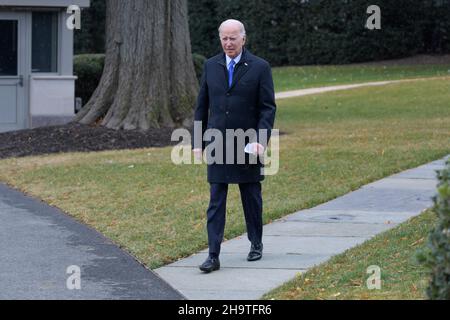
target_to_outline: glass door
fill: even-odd
[[[17,76],[18,74],[18,20],[0,20],[0,76]]]
[[[22,129],[26,127],[25,98],[24,81],[23,77],[24,69],[25,39],[24,35],[25,27],[25,20],[23,14],[19,13],[8,13],[0,12],[0,132]]]

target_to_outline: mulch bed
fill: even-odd
[[[45,127],[28,130],[0,133],[0,159],[48,154],[64,152],[85,152],[109,150],[134,149],[152,147],[163,147],[180,143],[178,142],[171,142],[171,136],[173,129],[168,128],[154,129],[145,132],[136,130],[114,130],[99,126],[92,126],[75,123],[70,123],[66,125]]]
[[[154,147],[164,147],[178,145],[180,141],[171,141],[172,128],[151,129],[147,131],[131,130],[116,130],[110,129],[100,126],[93,126],[76,123],[68,123],[70,124],[59,126],[52,126],[2,133],[0,133],[0,159],[69,152],[87,152],[111,150],[136,149]],[[288,133],[279,131],[280,136]],[[187,128],[192,133],[194,128]]]

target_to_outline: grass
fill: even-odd
[[[287,133],[280,138],[280,170],[278,174],[267,178],[263,186],[264,208],[264,222],[266,223],[298,210],[314,206],[349,192],[363,185],[393,173],[431,161],[450,153],[450,107],[450,84],[443,80],[425,81],[397,84],[381,87],[365,88],[284,100],[279,103],[276,127]],[[205,213],[209,199],[209,187],[206,181],[206,166],[174,166],[170,160],[171,148],[67,154],[0,160],[0,180],[5,182],[60,208],[84,223],[92,226],[125,249],[152,269],[189,255],[207,247]],[[231,186],[228,199],[225,237],[229,239],[245,233],[245,224],[237,186]]]
[[[324,66],[284,67],[273,68],[273,74],[276,91],[278,92],[308,88],[368,82],[430,77],[450,76],[450,64],[441,64],[439,65],[394,65],[390,66],[376,65],[358,65]]]
[[[351,300],[372,299],[401,300],[426,299],[425,290],[429,280],[429,273],[424,266],[418,264],[415,258],[418,249],[424,247],[429,233],[437,223],[437,216],[431,211],[427,211],[419,216],[408,221],[391,230],[379,235],[359,246],[348,250],[344,253],[336,256],[327,262],[313,268],[304,274],[265,295],[262,299],[300,300],[335,299]],[[367,281],[370,275],[366,273],[368,267],[374,265],[380,267],[381,273],[381,290],[368,290]]]

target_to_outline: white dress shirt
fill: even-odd
[[[238,64],[241,59],[242,55],[242,51],[237,57],[233,59],[227,56],[226,54],[226,58],[227,68],[229,71],[230,64],[232,60],[234,60],[236,65],[237,64]]]

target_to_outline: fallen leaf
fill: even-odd
[[[332,297],[337,297],[341,295],[341,293],[339,292],[337,293],[332,295]]]
[[[411,246],[415,246],[423,242],[424,242],[425,238],[422,238],[418,240],[410,245]]]
[[[362,285],[362,281],[358,280],[351,280],[351,285],[357,287],[361,287]]]

